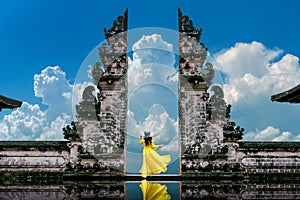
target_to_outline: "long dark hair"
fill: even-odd
[[[145,142],[145,146],[147,146],[151,144],[152,142],[152,137],[148,137],[144,138]]]

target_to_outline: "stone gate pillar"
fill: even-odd
[[[207,90],[209,85],[205,80],[205,76],[202,68],[207,54],[207,50],[204,45],[199,43],[203,29],[196,29],[193,25],[193,23],[188,16],[183,16],[179,8],[178,13],[178,25],[179,29],[178,46],[179,72],[179,91],[178,89],[179,97],[179,129],[181,149],[181,170],[183,174],[191,165],[194,160],[193,158],[203,154],[204,155],[211,150],[209,145],[205,142],[206,138],[205,136],[206,132],[206,115],[208,95]]]
[[[127,78],[128,60],[127,49],[128,43],[127,39],[128,23],[128,8],[123,16],[119,16],[113,23],[112,27],[104,30],[106,41],[99,49],[99,54],[103,69],[102,74],[98,81],[97,86],[100,92],[98,96],[100,106],[98,115],[100,124],[99,125],[101,134],[103,138],[102,145],[105,149],[106,146],[111,147],[105,150],[100,147],[100,151],[95,156],[99,159],[103,159],[103,163],[104,163],[111,167],[116,168],[120,171],[124,172],[124,150],[126,135],[126,124],[127,102]],[[97,71],[97,62],[93,72]],[[97,80],[96,73],[93,77]]]
[[[128,67],[127,52],[128,41],[127,36],[128,10],[126,10],[123,16],[119,16],[113,23],[112,27],[104,30],[106,40],[98,48],[100,61],[95,63],[92,70],[92,76],[95,84],[98,89],[97,97],[94,96],[95,92],[95,88],[91,86],[86,87],[83,93],[83,99],[77,107],[76,111],[78,116],[82,143],[80,150],[79,155],[83,164],[87,163],[94,166],[94,170],[124,174],[124,163],[126,131],[127,97],[127,71]]]
[[[179,126],[181,158],[181,173],[183,176],[190,173],[195,173],[207,170],[211,172],[210,168],[221,163],[227,162],[227,147],[224,143],[223,126],[228,123],[229,115],[227,115],[228,108],[225,102],[222,88],[217,85],[211,86],[214,76],[214,71],[213,66],[210,62],[205,62],[207,55],[207,49],[204,44],[200,42],[202,32],[202,28],[198,29],[194,27],[192,20],[187,16],[182,15],[180,8],[178,11],[178,19],[179,35],[178,39],[179,79],[178,91],[179,95]],[[213,95],[210,97],[208,91],[209,87]]]

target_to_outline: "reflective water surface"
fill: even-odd
[[[111,180],[93,181],[64,181],[54,180],[50,185],[42,180],[44,179],[39,179],[39,184],[35,181],[30,184],[31,180],[23,180],[23,182],[16,182],[12,184],[11,180],[7,182],[3,181],[0,186],[0,199],[6,200],[23,199],[90,199],[139,199],[143,200],[147,199],[300,199],[300,186],[299,182],[282,183],[261,183],[253,181],[249,182],[239,181],[238,182],[217,180],[213,181],[197,180],[169,181],[146,180],[130,181],[116,181],[112,178]]]

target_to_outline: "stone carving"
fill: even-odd
[[[244,130],[244,128],[239,127],[241,126],[236,126],[236,123],[234,122],[227,122],[223,127],[224,142],[235,142],[242,139],[243,134]]]
[[[98,48],[99,52],[99,56],[103,65],[103,73],[100,77],[100,81],[107,81],[107,83],[111,84],[115,81],[119,80],[127,71],[127,33],[128,9],[125,10],[124,16],[120,16],[113,22],[113,26],[109,29],[104,29],[105,36],[106,38],[106,42],[102,44],[102,46]],[[96,62],[94,66],[95,71],[93,71],[93,77],[98,78],[101,73],[99,69],[100,65]],[[98,86],[99,88],[99,83]]]
[[[127,60],[127,30],[128,10],[126,10],[123,16],[119,16],[113,23],[112,27],[103,31],[107,40],[98,47],[100,61],[93,64],[92,72],[93,82],[100,91],[95,93],[95,87],[91,86],[86,87],[83,93],[82,101],[76,107],[78,123],[75,124],[79,127],[79,135],[82,140],[81,144],[78,144],[78,157],[81,164],[70,163],[70,169],[82,168],[81,165],[86,166],[105,165],[105,167],[95,168],[106,170],[106,169],[117,168],[123,171],[124,162],[119,162],[124,160],[124,151],[126,124],[127,100],[127,76],[126,74],[128,65]],[[84,162],[88,159],[97,159],[97,161],[91,161]]]
[[[34,168],[45,167],[54,168],[52,167],[63,168],[64,166],[64,158],[62,157],[54,156],[50,157],[38,156],[22,157],[24,156],[14,156],[6,157],[0,156],[0,164],[1,168],[12,167],[12,166],[17,167],[21,167],[25,168],[34,167]]]
[[[213,93],[213,94],[209,100],[208,113],[209,113],[208,120],[215,123],[219,123],[221,124],[226,122],[226,103],[224,99],[224,96],[222,88],[219,86],[216,85],[212,86],[211,90]]]
[[[127,98],[127,32],[127,10],[124,15],[120,17],[114,22],[113,27],[105,31],[107,41],[99,49],[100,62],[95,62],[92,72],[95,86],[89,86],[84,90],[81,101],[76,107],[78,121],[66,126],[63,130],[66,141],[0,141],[0,176],[1,194],[7,194],[7,185],[12,186],[13,190],[15,185],[30,186],[34,184],[61,184],[66,177],[79,178],[96,178],[100,180],[114,178],[123,178],[125,154],[124,150],[126,126]],[[202,29],[196,29],[192,21],[179,10],[179,116],[179,126],[181,150],[181,177],[189,179],[199,179],[199,177],[210,177],[215,180],[221,178],[234,179],[238,178],[244,183],[250,183],[257,179],[271,181],[271,183],[290,180],[299,191],[300,158],[299,160],[300,143],[294,142],[249,142],[241,141],[244,129],[229,121],[231,106],[226,104],[222,88],[218,86],[213,86],[214,71],[212,63],[205,63],[207,48],[200,41]],[[73,191],[79,191],[78,198],[88,197],[90,193],[96,197],[123,197],[123,192],[120,190],[114,193],[111,188],[96,187],[95,191],[88,189],[70,187],[70,191],[62,193],[73,195]],[[182,193],[182,198],[216,198],[221,190],[216,189],[216,196],[209,196],[210,190],[197,187],[193,189],[183,186]],[[284,198],[286,189],[265,192],[265,196],[261,195],[263,190],[254,187],[253,191],[247,190],[240,192],[244,197],[265,198],[270,198],[271,194],[282,193]],[[211,87],[212,94],[210,98],[207,90]],[[297,198],[300,194],[291,190]],[[95,94],[96,87],[101,91]],[[230,192],[226,197],[232,197]],[[0,100],[7,100],[0,96]]]
[[[210,148],[207,144],[205,133],[206,121],[205,116],[206,110],[206,106],[202,99],[204,94],[202,96],[194,93],[193,91],[188,91],[182,90],[180,96],[180,105],[179,109],[180,123],[181,142],[182,146],[182,151],[186,154],[198,155],[201,156],[210,152]]]
[[[266,157],[262,156],[246,156],[242,158],[241,159],[241,165],[246,168],[262,168],[267,169],[274,168],[278,169],[279,168],[299,168],[300,166],[300,158],[296,157],[286,157],[270,156]]]
[[[205,62],[207,55],[207,49],[204,44],[200,42],[202,33],[202,29],[195,28],[192,21],[188,16],[183,16],[179,8],[178,12],[179,34],[178,52],[179,60],[179,128],[181,136],[181,151],[183,152],[181,166],[182,164],[182,172],[204,169],[202,166],[204,161],[208,161],[208,165],[215,169],[217,165],[224,166],[228,165],[227,161],[234,162],[235,158],[235,151],[231,150],[233,145],[225,142],[234,142],[240,139],[243,129],[228,121],[230,117],[230,110],[231,106],[226,104],[223,91],[221,87],[217,85],[213,85],[214,71],[213,65],[209,62]],[[210,86],[211,98],[207,91]],[[195,159],[204,159],[199,161],[199,163],[195,162]],[[212,162],[214,160],[218,161]]]
[[[99,120],[99,115],[100,111],[99,109],[100,105],[100,101],[98,101],[96,97],[93,94],[95,90],[96,89],[92,86],[87,86],[84,90],[82,96],[82,101],[77,105],[76,106],[76,112],[77,116],[76,116],[79,121],[90,120],[95,120],[95,121]]]
[[[103,76],[104,72],[104,71],[101,67],[101,62],[96,62],[93,66],[92,72],[92,76],[94,81],[94,84],[97,85],[101,77]]]
[[[81,123],[80,128],[80,132],[76,130],[76,126],[74,122],[72,122],[72,128],[68,124],[64,130],[65,138],[70,140],[72,142],[69,146],[71,149],[71,157],[76,156],[77,157],[72,159],[66,164],[65,169],[66,171],[87,172],[114,172],[118,170],[115,168],[122,168],[124,164],[123,158],[118,157],[118,151],[124,152],[116,145],[116,143],[111,140],[112,136],[108,134],[104,136],[100,131],[99,123],[95,123],[91,122]],[[78,152],[74,152],[75,149]],[[79,134],[81,136],[79,139]]]
[[[104,30],[105,34],[106,40],[99,49],[99,55],[101,62],[95,63],[92,75],[97,86],[100,92],[97,95],[99,102],[96,106],[99,110],[97,115],[99,122],[97,125],[98,129],[98,138],[94,138],[97,133],[90,135],[95,135],[89,140],[99,144],[92,150],[97,154],[116,154],[123,156],[126,126],[127,98],[127,75],[126,75],[128,66],[127,57],[127,31],[128,11],[127,8],[123,16],[119,16],[114,22],[113,27]],[[88,133],[92,129],[87,129]]]
[[[118,18],[113,22],[113,26],[107,30],[105,27],[104,30],[105,38],[108,39],[115,35],[120,34],[118,33],[126,32],[128,27],[127,28],[128,20],[128,7],[125,11],[123,16],[118,16]]]
[[[192,20],[190,20],[188,16],[183,16],[179,8],[178,12],[179,34],[178,50],[179,62],[179,118],[180,124],[179,128],[181,136],[181,140],[183,156],[182,157],[183,161],[182,166],[189,162],[189,159],[196,157],[202,158],[212,154],[216,150],[211,144],[214,138],[208,137],[207,130],[207,118],[206,120],[208,94],[207,89],[212,82],[214,75],[213,65],[210,63],[205,63],[206,69],[203,71],[203,65],[206,59],[207,53],[207,49],[203,43],[199,43],[202,33],[202,29],[198,29],[194,27]],[[211,137],[215,133],[211,131]],[[187,168],[184,165],[182,169]]]
[[[202,29],[198,29],[194,27],[192,20],[190,20],[188,16],[183,16],[180,8],[178,11],[179,35],[178,49],[179,61],[179,73],[180,71],[179,80],[179,109],[180,129],[182,141],[184,145],[184,151],[186,154],[197,155],[201,157],[211,153],[212,149],[206,136],[206,103],[208,98],[208,94],[206,91],[208,87],[212,82],[214,75],[213,67],[211,63],[205,63],[206,69],[203,71],[203,65],[206,59],[207,53],[207,49],[203,43],[199,43],[202,33]]]
[[[206,67],[203,73],[204,78],[205,82],[209,85],[211,85],[214,77],[214,72],[213,65],[211,63],[207,62],[205,65]]]
[[[102,162],[86,163],[78,162],[80,163],[72,163],[70,162],[66,164],[66,171],[86,172],[110,172],[111,170],[106,164]]]
[[[179,40],[178,44],[179,68],[180,74],[186,76],[187,80],[192,83],[204,82],[204,77],[202,69],[204,63],[207,55],[207,49],[203,43],[199,43],[202,33],[202,29],[198,29],[193,26],[193,22],[189,18],[188,16],[183,16],[181,10],[178,8]],[[211,64],[207,64],[208,71],[205,73],[211,72],[212,66]],[[209,77],[208,79],[212,77],[210,73]]]
[[[128,10],[113,23],[113,27],[105,30],[106,42],[99,47],[99,53],[100,61],[95,63],[92,70],[92,76],[99,91],[95,96],[95,87],[89,86],[83,91],[83,99],[77,106],[80,130],[78,134],[83,140],[81,144],[78,144],[78,156],[81,160],[80,166],[72,164],[73,168],[90,168],[88,167],[80,167],[81,165],[86,166],[83,160],[90,158],[92,154],[97,160],[97,162],[91,162],[87,164],[92,167],[96,163],[107,166],[98,168],[106,170],[116,165],[116,160],[123,160],[126,128],[127,94],[127,24]],[[210,89],[213,93],[210,99],[207,90],[212,83],[214,76],[214,71],[213,66],[210,62],[205,63],[207,53],[207,49],[203,43],[200,43],[202,33],[202,29],[196,29],[188,16],[183,16],[179,9],[179,69],[180,73],[179,78],[179,119],[183,157],[183,163],[189,163],[189,159],[196,158],[214,159],[214,156],[221,157],[226,160],[227,159],[225,155],[228,151],[228,146],[224,144],[223,127],[230,127],[227,122],[230,116],[230,107],[225,104],[223,90],[218,86],[214,86]],[[239,126],[232,131],[229,128],[226,133],[229,139],[232,135],[236,136],[239,131]],[[73,132],[70,130],[66,129],[69,135]]]
[[[202,32],[202,28],[198,29],[194,27],[192,20],[190,20],[188,16],[183,16],[183,15],[181,11],[179,7],[178,10],[178,18],[179,28],[179,32],[183,32],[187,34],[187,35],[196,39],[194,40],[198,43],[201,37]]]
[[[76,124],[73,120],[73,122],[71,122],[71,126],[69,125],[66,126],[66,127],[62,129],[63,131],[64,139],[66,139],[70,141],[81,141],[79,133],[77,130],[75,123]]]

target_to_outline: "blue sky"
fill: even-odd
[[[76,77],[80,68],[89,66],[82,64],[91,51],[104,40],[103,28],[109,28],[118,15],[122,15],[128,6],[129,12],[129,30],[134,30],[138,28],[145,31],[149,27],[163,28],[171,31],[177,31],[177,8],[180,7],[183,13],[192,19],[196,27],[203,27],[203,35],[201,40],[209,49],[209,59],[224,77],[222,84],[227,102],[232,104],[231,120],[245,128],[245,140],[300,140],[300,130],[298,124],[300,106],[283,103],[270,102],[270,96],[291,88],[300,83],[300,69],[299,65],[300,47],[299,37],[300,33],[299,9],[300,1],[290,0],[212,1],[100,1],[92,0],[86,1],[30,0],[26,1],[8,0],[1,0],[0,5],[0,94],[23,101],[23,105],[20,109],[10,110],[4,110],[0,115],[0,139],[35,140],[53,140],[62,138],[61,128],[72,121],[72,109],[71,98],[77,95],[73,90],[81,92],[82,85],[76,85]],[[174,112],[168,112],[170,105],[161,100],[161,104],[165,104],[164,109],[155,109],[159,112],[154,114],[140,113],[141,118],[137,119],[138,113],[131,117],[132,127],[139,131],[143,125],[150,129],[154,125],[169,125],[160,130],[164,133],[177,127]],[[150,39],[147,43],[141,37],[129,42],[143,49],[152,45],[162,46],[171,52],[176,50],[176,44],[166,36],[153,35],[148,33]],[[133,67],[138,65],[142,59],[147,59],[141,50],[136,58],[132,55],[130,63]],[[169,58],[164,65],[174,67],[176,60],[176,57],[163,56]],[[164,120],[164,124],[151,120],[156,114]],[[161,149],[161,153],[167,153],[172,146]],[[166,142],[163,137],[159,136],[158,142]],[[151,43],[151,39],[158,38],[158,43]],[[143,89],[134,95],[143,96]],[[145,67],[151,69],[151,63],[146,63]],[[171,69],[168,77],[174,74]],[[157,50],[150,54],[156,56]],[[173,86],[164,83],[167,88]],[[152,67],[152,74],[156,73]]]
[[[278,47],[288,53],[299,55],[300,50],[299,39],[299,14],[298,10],[300,2],[296,0],[285,1],[281,0],[275,1],[270,0],[238,1],[122,1],[60,1],[56,0],[46,1],[31,0],[27,1],[5,0],[0,2],[0,42],[1,46],[0,51],[1,81],[0,93],[15,98],[33,103],[40,103],[40,99],[35,98],[32,89],[33,81],[32,76],[40,71],[48,65],[59,65],[66,73],[69,80],[73,81],[78,68],[85,57],[93,47],[104,39],[102,29],[111,25],[113,19],[118,15],[124,12],[125,8],[129,7],[129,29],[154,26],[177,30],[177,7],[181,8],[184,13],[189,15],[193,20],[195,25],[204,29],[202,41],[208,46],[211,53],[217,52],[225,48],[232,46],[237,42],[245,42],[260,41],[268,48]]]

